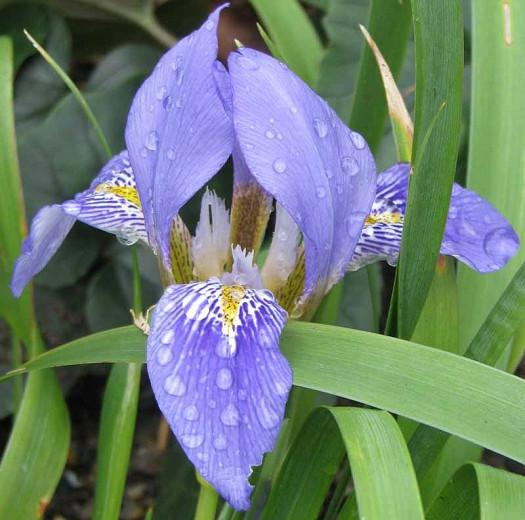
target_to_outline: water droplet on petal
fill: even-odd
[[[180,97],[178,97],[175,103],[176,108],[181,108],[183,104],[182,98]]]
[[[186,434],[181,436],[182,442],[187,448],[196,448],[200,446],[204,441],[204,436],[200,434]]]
[[[366,143],[363,137],[359,134],[355,132],[350,132],[350,136],[354,145],[357,149],[362,149],[364,148]]]
[[[223,390],[228,390],[232,386],[233,378],[232,374],[230,369],[226,368],[222,368],[217,372],[216,383],[218,387]]]
[[[326,197],[326,190],[324,187],[320,186],[316,188],[316,194],[319,199],[322,199]]]
[[[142,149],[141,147],[140,155],[144,158],[146,158],[148,155],[148,151],[144,146]]]
[[[290,110],[293,114],[297,114],[298,110],[296,106],[292,105],[291,107],[290,105]]]
[[[72,216],[78,216],[80,213],[82,208],[81,204],[76,201],[72,200],[70,200],[63,203],[62,207],[66,213]]]
[[[461,234],[467,237],[476,237],[478,234],[476,230],[471,223],[464,219],[461,223],[459,230]]]
[[[172,161],[176,159],[176,154],[174,149],[173,148],[169,148],[166,154],[168,159]]]
[[[173,356],[170,348],[166,347],[160,347],[157,353],[157,361],[160,365],[164,366],[166,365],[172,360]]]
[[[346,219],[346,228],[349,235],[353,237],[360,235],[364,222],[368,214],[364,212],[352,212]]]
[[[500,227],[489,232],[485,237],[483,247],[488,256],[495,259],[500,263],[505,263],[513,256],[517,249],[518,244],[515,235],[511,229],[506,227]]]
[[[265,137],[269,139],[273,139],[275,137],[275,133],[274,132],[270,130],[266,130],[265,135]]]
[[[222,450],[226,449],[227,445],[227,440],[225,436],[221,434],[220,434],[213,439],[213,447],[217,450]]]
[[[245,56],[241,55],[240,54],[237,58],[237,63],[243,68],[247,70],[257,70],[259,67],[259,65],[251,59]]]
[[[276,381],[278,382],[275,382],[275,386],[277,394],[281,396],[285,395],[288,393],[289,389],[288,385],[280,381]]]
[[[171,395],[176,396],[183,396],[186,391],[186,385],[178,375],[171,375],[166,378],[164,385],[164,390]]]
[[[254,149],[254,145],[251,143],[246,143],[244,146],[244,148],[248,150],[252,150]]]
[[[325,138],[328,133],[328,126],[326,122],[323,119],[319,118],[314,118],[313,121],[314,128],[317,134],[320,138]]]
[[[270,124],[274,124],[275,122],[275,120],[272,116],[270,119],[269,117],[269,122]]]
[[[334,175],[332,170],[328,168],[325,169],[325,174],[328,179],[332,179]]]
[[[147,149],[151,151],[155,151],[157,148],[158,143],[159,139],[158,135],[156,131],[152,131],[147,135],[145,145]]]
[[[215,26],[215,22],[212,20],[208,20],[205,25],[205,29],[209,31],[213,30],[213,29]]]
[[[160,101],[164,99],[168,91],[166,86],[162,86],[157,90],[156,95],[157,99]]]
[[[457,207],[451,205],[449,208],[448,214],[448,218],[450,219],[454,219],[457,218],[458,214],[458,210]]]
[[[288,66],[284,63],[285,62],[279,61],[279,64],[283,70],[288,70]]]
[[[161,342],[165,344],[170,344],[172,341],[174,337],[174,333],[173,330],[167,330],[163,335],[161,339]]]
[[[268,430],[274,428],[279,422],[279,416],[268,403],[265,398],[260,398],[259,405],[256,409],[258,418],[260,423],[263,428]]]
[[[240,417],[239,413],[237,409],[234,404],[229,403],[220,414],[220,419],[222,423],[226,426],[237,426],[240,421]]]
[[[276,159],[273,163],[273,168],[276,173],[283,173],[286,169],[287,167],[285,161],[281,159]]]
[[[173,105],[173,100],[172,96],[169,95],[165,97],[163,101],[163,105],[164,109],[168,111],[172,109]]]
[[[219,357],[224,358],[231,358],[235,356],[235,348],[232,347],[226,337],[221,337],[217,344],[215,352]]]
[[[349,156],[346,156],[341,159],[341,167],[343,171],[351,176],[352,176],[356,175],[359,171],[359,166],[357,162],[354,158]]]
[[[190,405],[184,409],[184,418],[189,421],[194,421],[198,420],[200,414],[196,406],[194,405]]]

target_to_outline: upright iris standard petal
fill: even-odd
[[[15,297],[19,297],[29,281],[44,268],[63,242],[75,222],[75,218],[65,213],[61,205],[44,206],[35,216],[32,222],[29,236],[23,241],[21,253],[15,264],[10,287]]]
[[[184,450],[203,478],[210,482],[234,508],[244,510],[248,508],[251,489],[248,479],[253,467],[261,463],[264,452],[271,450],[275,442],[283,419],[286,401],[292,382],[290,366],[279,350],[279,338],[287,315],[278,305],[270,291],[252,289],[239,285],[225,285],[216,278],[206,282],[169,286],[155,309],[147,347],[147,366],[150,379],[159,406]]]
[[[74,199],[67,201],[60,205],[45,206],[37,213],[32,222],[29,235],[23,243],[21,253],[15,265],[11,285],[12,293],[18,297],[29,281],[45,267],[62,243],[76,220],[116,235],[124,244],[130,244],[140,240],[147,243],[147,237],[144,224],[144,220],[135,184],[133,172],[128,159],[127,152],[123,151],[108,162],[102,169],[88,189],[76,195]]]
[[[213,77],[213,65],[217,55],[217,28],[220,12],[224,6],[215,10],[200,28],[180,41],[161,58],[153,72],[141,86],[132,103],[126,129],[126,141],[137,182],[141,202],[144,209],[146,226],[150,242],[155,250],[161,254],[165,264],[169,268],[169,236],[171,224],[184,203],[200,189],[220,168],[231,153],[233,134],[231,122],[226,113]]]
[[[446,225],[440,250],[441,254],[453,256],[475,270],[483,273],[501,269],[517,251],[519,247],[519,239],[509,222],[488,202],[475,193],[454,183]],[[397,263],[401,239],[408,187],[410,165],[402,163],[393,166],[378,176],[377,195],[370,214],[366,219],[362,234],[349,267],[351,271],[370,263],[380,260],[387,260],[392,266]]]
[[[234,125],[243,155],[253,176],[287,211],[303,233],[306,256],[305,294],[315,291],[322,293],[342,276],[357,244],[363,224],[374,199],[376,174],[374,160],[363,137],[347,128],[329,106],[283,64],[268,56],[250,49],[241,49],[229,57],[229,67],[233,90]]]

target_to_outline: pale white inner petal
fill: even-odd
[[[281,205],[276,204],[276,221],[275,228],[269,252],[262,270],[262,277],[264,286],[274,291],[285,283],[296,263],[300,238],[300,230],[288,213]]]
[[[225,273],[222,278],[222,282],[226,285],[240,285],[254,289],[263,289],[263,284],[258,267],[254,262],[254,255],[253,251],[247,252],[238,245],[232,249],[233,264],[231,273]]]
[[[195,275],[201,279],[207,279],[214,276],[218,277],[223,273],[225,264],[227,260],[230,246],[230,220],[229,211],[226,209],[224,201],[217,196],[215,192],[207,190],[202,198],[200,215],[200,219],[196,229],[195,235],[192,239],[192,254],[193,258]]]

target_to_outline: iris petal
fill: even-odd
[[[60,205],[45,206],[35,216],[32,222],[29,235],[23,243],[20,257],[16,262],[11,283],[11,288],[15,296],[19,296],[29,281],[45,267],[62,243],[76,220],[116,235],[123,243],[130,244],[140,240],[147,242],[143,215],[138,197],[133,174],[126,151],[123,151],[108,162],[101,170],[88,189],[76,195],[74,199],[67,201]]]
[[[376,178],[374,160],[363,138],[346,127],[329,106],[283,64],[268,56],[250,49],[242,49],[231,55],[228,61],[233,90],[234,125],[243,155],[252,174],[265,190],[272,194],[287,211],[303,233],[306,257],[305,293],[317,292],[322,293],[342,276],[359,238],[362,226],[374,199]]]
[[[488,202],[475,193],[454,183],[446,225],[440,250],[441,254],[453,256],[475,270],[482,273],[494,271],[503,267],[517,251],[519,247],[519,239],[509,222]],[[400,248],[404,214],[406,206],[410,165],[401,163],[393,166],[378,176],[377,195],[370,215],[367,219],[350,265],[349,269],[354,270],[379,260],[386,260],[392,265],[396,265]]]
[[[263,453],[273,448],[283,417],[288,393],[291,386],[291,369],[279,350],[279,338],[287,315],[277,304],[269,291],[249,289],[244,287],[223,285],[217,278],[207,282],[169,286],[155,309],[147,347],[147,366],[151,383],[160,408],[185,452],[201,475],[236,509],[244,510],[248,508],[251,489],[248,479],[254,465],[261,464]]]
[[[31,224],[30,235],[23,241],[21,253],[15,264],[10,286],[14,296],[19,297],[29,281],[44,268],[56,252],[66,237],[76,219],[65,213],[61,205],[44,206],[35,216]]]
[[[200,28],[180,41],[161,58],[153,72],[140,87],[132,103],[126,129],[126,141],[135,174],[149,239],[154,249],[162,255],[165,265],[169,270],[169,236],[171,224],[184,203],[198,191],[220,168],[231,153],[233,134],[231,122],[226,113],[213,77],[213,69],[218,47],[216,31],[222,6],[215,10]]]

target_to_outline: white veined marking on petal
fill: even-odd
[[[275,411],[270,407],[265,398],[260,398],[259,405],[256,409],[260,424],[263,428],[268,429],[272,429],[277,425],[279,421],[279,417]]]
[[[209,312],[209,306],[206,298],[200,296],[194,299],[191,304],[185,311],[186,316],[191,320],[200,321],[204,319],[208,316]]]
[[[157,355],[157,360],[160,365],[166,365],[172,360],[173,356],[170,348],[166,347],[162,347],[158,350]]]
[[[220,417],[221,422],[226,426],[238,426],[240,419],[239,413],[236,407],[231,403],[226,406],[226,408],[221,412]]]
[[[164,383],[164,387],[165,391],[171,395],[176,396],[183,396],[186,391],[186,386],[185,384],[178,375],[171,375],[166,378]]]
[[[196,448],[200,446],[203,442],[204,440],[204,436],[200,434],[186,434],[181,436],[182,442],[187,448]]]
[[[165,312],[168,312],[172,310],[175,306],[175,301],[168,299],[166,299],[162,306],[162,310]]]

